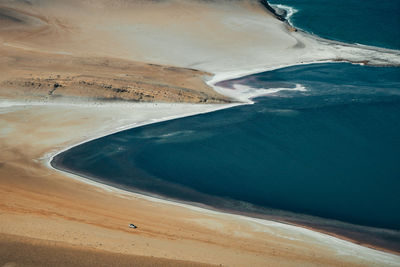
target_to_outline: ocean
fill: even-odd
[[[400,0],[337,0],[333,1],[311,0],[270,0],[269,2],[275,7],[284,8],[287,12],[289,21],[296,27],[324,38],[351,43],[356,43],[394,49],[400,49]]]
[[[400,68],[364,66],[347,63],[326,63],[293,66],[222,82],[218,85],[233,89],[239,86],[266,90],[264,96],[254,99],[254,104],[144,126],[121,132],[82,144],[56,156],[52,163],[59,168],[131,190],[182,201],[203,204],[216,208],[310,226],[365,242],[400,251]],[[393,48],[400,48],[398,9],[400,1],[320,1],[308,0],[296,1],[282,0],[271,3],[285,5],[287,10],[295,11],[290,20],[297,27],[320,36],[341,41]]]

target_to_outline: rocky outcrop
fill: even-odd
[[[271,5],[267,2],[269,1],[264,0],[260,0],[260,3],[270,12],[278,19],[282,21],[286,21],[285,17],[277,13],[275,9],[271,7]]]

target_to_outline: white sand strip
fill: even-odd
[[[175,118],[213,111],[218,109],[231,107],[235,105],[204,105],[182,104],[121,104],[116,103],[100,104],[76,104],[60,103],[56,104],[34,103],[25,106],[17,102],[4,102],[0,110],[11,112],[15,109],[25,108],[30,109],[46,109],[45,113],[52,112],[62,112],[68,110],[89,116],[93,116],[93,120],[104,120],[104,125],[102,129],[97,129],[85,136],[79,136],[75,133],[71,134],[74,136],[73,141],[79,140],[79,142],[64,147],[57,151],[53,151],[41,159],[49,168],[52,168],[49,163],[55,155],[72,147],[85,142],[119,131],[148,124]],[[97,187],[123,197],[136,196],[150,201],[183,207],[203,213],[208,215],[230,217],[239,223],[250,223],[255,231],[265,231],[290,240],[297,240],[309,244],[313,244],[326,249],[334,251],[338,255],[345,255],[359,258],[361,262],[368,265],[373,264],[377,264],[380,266],[399,266],[400,260],[399,256],[375,250],[357,245],[331,236],[295,226],[288,225],[281,223],[214,211],[199,207],[163,199],[143,195],[127,191],[110,186],[82,177],[72,174],[62,172],[66,175],[72,178]]]

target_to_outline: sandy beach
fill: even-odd
[[[196,266],[201,265],[254,266],[399,266],[400,256],[365,247],[311,230],[280,223],[213,211],[198,207],[150,197],[125,191],[53,169],[49,164],[54,155],[72,146],[115,132],[150,123],[232,107],[242,98],[224,95],[224,91],[212,86],[218,81],[264,70],[303,63],[342,60],[364,60],[374,64],[400,64],[400,55],[386,49],[371,52],[370,48],[327,44],[318,39],[307,37],[276,18],[256,1],[219,2],[174,0],[162,2],[131,1],[69,1],[52,1],[1,1],[0,6],[0,146],[0,264],[8,266],[72,266],[78,264],[83,266],[130,265]],[[129,229],[130,222],[136,224],[138,229]]]
[[[104,104],[103,106],[70,104],[44,105],[9,105],[1,110],[2,148],[1,189],[2,193],[1,234],[28,238],[27,245],[32,238],[37,243],[52,241],[57,241],[60,247],[70,245],[84,249],[93,249],[129,255],[138,255],[232,266],[276,264],[285,265],[340,265],[344,263],[358,265],[378,264],[397,265],[398,256],[380,252],[308,230],[292,226],[234,215],[220,213],[182,204],[165,201],[131,193],[93,182],[77,176],[66,175],[50,168],[46,164],[54,153],[73,144],[96,137],[128,125],[146,123],[171,117],[189,115],[183,112],[189,108],[195,113],[204,112],[216,108],[212,106],[181,104],[137,104],[130,106]],[[128,228],[129,223],[134,223],[140,227],[135,230]]]

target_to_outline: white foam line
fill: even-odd
[[[293,231],[315,237],[317,240],[333,244],[342,246],[342,248],[338,248],[338,253],[342,253],[349,254],[348,248],[357,252],[351,255],[363,258],[367,255],[373,258],[379,259],[384,262],[393,265],[399,266],[400,258],[399,256],[379,251],[365,247],[321,233],[296,226],[270,221],[216,211],[177,202],[153,197],[131,192],[100,183],[89,179],[53,168],[50,163],[55,156],[71,148],[98,138],[118,132],[152,123],[164,121],[223,109],[243,104],[252,104],[251,100],[245,103],[239,103],[219,106],[205,110],[201,112],[191,112],[159,119],[132,123],[121,126],[113,130],[105,132],[99,135],[90,137],[83,141],[70,146],[66,147],[59,151],[46,154],[42,160],[48,168],[55,170],[67,176],[110,192],[116,192],[122,196],[125,195],[133,196],[152,201],[165,203],[209,214],[213,214],[225,216],[230,216],[236,219],[241,219],[259,224],[265,226],[272,226]],[[223,88],[214,85],[220,81],[237,78],[243,76],[291,66],[307,64],[335,62],[332,60],[314,60],[316,59],[305,62],[295,62],[287,64],[266,67],[262,65],[245,70],[218,73],[210,80],[206,83],[211,86],[218,92],[224,92]],[[108,104],[99,103],[57,103],[35,102],[15,102],[9,101],[0,103],[0,108],[6,108],[14,106],[31,106],[50,105],[89,106],[100,107],[113,105],[118,106],[124,105],[128,106],[139,105],[147,105],[143,104],[107,103]],[[335,45],[340,48],[345,47],[349,50],[355,48],[361,50],[375,50],[377,48],[360,45],[343,45],[343,43],[330,41],[305,34],[300,34],[306,38],[311,38],[321,43],[326,43],[329,45]],[[378,51],[390,53],[394,50],[379,49]],[[2,43],[5,45],[17,47],[15,44]],[[31,49],[26,47],[17,46],[22,49]],[[66,53],[62,51],[57,53]]]
[[[294,14],[298,12],[298,10],[292,7],[280,4],[275,4],[277,5],[271,4],[271,6],[275,9],[282,9],[286,11],[287,13],[285,17],[285,18],[292,26],[291,18]]]
[[[273,226],[277,228],[286,229],[293,232],[302,233],[319,241],[328,245],[332,249],[336,249],[337,255],[347,255],[357,257],[363,260],[369,257],[372,261],[375,260],[388,265],[389,266],[400,266],[400,256],[394,254],[381,251],[371,248],[359,245],[343,239],[301,227],[278,222],[244,216],[216,211],[174,202],[170,204],[187,207],[187,208],[204,212],[208,212],[212,214],[222,214],[225,216],[230,216],[257,223],[264,226]],[[263,66],[255,67],[251,69],[217,73],[206,83],[214,88],[214,90],[222,94],[226,93],[226,88],[215,85],[222,81],[243,77],[249,75],[288,67],[302,65],[316,64],[321,63],[339,63],[338,61],[332,60],[317,60],[313,61],[291,63],[274,66]],[[247,99],[246,103],[249,104],[253,104],[253,102]],[[243,99],[236,99],[243,102]],[[295,239],[289,236],[288,239]],[[360,63],[355,63],[349,62],[352,64],[358,64]],[[278,234],[276,236],[282,236]]]
[[[200,212],[205,214],[209,214],[227,217],[230,217],[236,220],[242,220],[258,224],[267,227],[272,227],[279,230],[280,229],[286,231],[284,235],[275,232],[274,234],[283,238],[294,240],[293,235],[302,235],[314,241],[306,240],[303,237],[304,242],[313,242],[316,244],[323,244],[332,249],[339,255],[345,255],[357,257],[364,260],[369,258],[373,261],[378,261],[393,266],[399,266],[400,258],[399,256],[365,247],[318,232],[300,227],[277,222],[253,218],[241,215],[232,214],[208,209],[192,205],[132,192],[104,184],[81,176],[55,169],[50,163],[55,156],[71,148],[84,143],[119,131],[142,126],[147,124],[169,120],[197,114],[210,112],[235,106],[241,104],[231,104],[216,107],[212,107],[201,112],[191,112],[174,116],[165,117],[160,119],[147,121],[139,123],[135,123],[120,127],[116,130],[104,133],[101,135],[89,138],[84,141],[78,143],[67,147],[57,152],[48,154],[43,160],[48,168],[55,170],[69,177],[109,192],[118,194],[121,196],[131,196],[155,202],[182,207],[191,210]]]
[[[399,266],[400,257],[396,255],[361,246],[348,241],[337,238],[329,235],[304,228],[283,223],[234,214],[213,210],[188,204],[133,192],[118,188],[95,181],[81,176],[66,172],[53,168],[50,163],[54,155],[45,161],[48,168],[55,170],[71,178],[101,189],[108,192],[117,194],[122,197],[134,197],[150,201],[179,207],[209,215],[214,215],[226,217],[229,217],[235,220],[240,220],[257,224],[269,228],[273,228],[285,231],[285,234],[268,231],[270,229],[266,229],[266,231],[282,238],[313,243],[317,245],[323,244],[336,251],[337,255],[341,255],[357,257],[363,260],[368,260],[367,257],[374,261],[378,261],[389,266]],[[298,235],[303,236],[303,238],[293,238],[292,235]],[[304,235],[308,238],[308,240],[304,240]]]
[[[338,63],[337,61],[331,60],[313,60],[309,61],[299,62],[294,62],[290,63],[271,66],[260,65],[258,66],[253,66],[252,68],[240,70],[228,71],[221,72],[217,73],[206,83],[210,85],[210,86],[214,87],[216,83],[223,81],[228,80],[239,78],[253,74],[262,73],[262,72],[271,71],[278,69],[294,66],[306,65],[322,63]]]
[[[297,226],[271,221],[217,211],[175,201],[155,197],[129,191],[104,184],[84,177],[56,169],[50,164],[55,156],[71,148],[96,139],[118,132],[154,123],[210,112],[245,104],[251,104],[252,102],[239,103],[215,106],[201,112],[189,112],[174,116],[165,117],[160,119],[131,123],[117,128],[117,129],[103,133],[99,135],[88,138],[83,141],[54,152],[47,153],[41,160],[47,167],[69,177],[109,192],[117,193],[121,196],[132,196],[151,201],[161,203],[187,208],[187,209],[207,214],[226,216],[259,224],[266,227],[271,226],[277,229],[285,229],[290,232],[303,234],[308,237],[314,238],[316,243],[324,243],[331,249],[336,249],[337,255],[348,255],[364,259],[368,258],[379,261],[392,266],[399,266],[400,257],[393,254],[380,251],[366,247],[325,234]],[[307,62],[288,64],[271,67],[262,67],[238,71],[225,72],[216,74],[207,84],[213,87],[218,92],[222,91],[215,84],[221,81],[237,78],[256,73],[268,71],[291,66],[321,63],[329,63],[335,61],[327,60],[323,61]],[[102,106],[118,106],[122,103],[101,103],[75,104],[63,103],[60,105],[91,106],[99,107]],[[127,106],[158,105],[154,103],[125,103],[121,104]],[[58,103],[54,103],[32,102],[27,105],[59,105]],[[294,239],[288,234],[287,239]],[[21,103],[14,102],[19,106]],[[277,233],[277,236],[283,236]]]
[[[71,148],[96,139],[118,132],[154,123],[200,114],[211,112],[236,106],[246,104],[253,104],[252,100],[238,103],[222,105],[214,105],[200,112],[188,112],[173,116],[139,122],[136,122],[121,126],[113,130],[105,132],[99,135],[90,137],[80,142],[57,151],[50,152],[40,159],[49,168],[69,177],[109,192],[118,193],[121,197],[126,196],[133,196],[155,202],[178,206],[208,214],[227,216],[237,219],[243,220],[265,226],[272,226],[278,229],[285,229],[291,232],[303,234],[308,237],[314,238],[316,243],[323,243],[336,250],[339,255],[348,255],[357,257],[363,259],[370,258],[371,261],[376,260],[392,266],[400,266],[400,257],[396,255],[361,246],[357,244],[325,234],[311,230],[278,222],[271,221],[217,211],[191,205],[170,200],[163,199],[132,192],[111,186],[80,176],[60,170],[56,169],[50,164],[54,157],[63,152]],[[216,73],[207,83],[216,91],[223,94],[224,88],[214,85],[221,81],[238,78],[248,75],[292,66],[301,65],[337,62],[332,60],[316,60],[318,61],[298,62],[266,67],[264,66],[254,67],[250,69]],[[115,106],[119,106],[123,105],[128,107],[141,106],[151,106],[158,105],[158,103],[94,103],[90,102],[86,103],[62,103],[42,102],[38,101],[28,102],[4,101],[0,103],[0,107],[23,106],[60,105],[92,107]],[[294,238],[289,235],[288,239]]]
[[[281,91],[307,91],[307,90],[304,86],[300,84],[296,84],[295,88],[272,88],[268,89],[262,88],[254,88],[246,85],[240,84],[235,84],[233,85],[234,89],[225,88],[223,87],[219,87],[220,92],[230,97],[241,101],[247,103],[252,104],[255,102],[252,99],[263,96],[271,95]]]
[[[124,125],[118,127],[113,130],[107,131],[95,136],[90,137],[82,141],[72,145],[66,147],[61,150],[54,152],[46,154],[47,155],[41,159],[46,161],[46,165],[52,169],[54,169],[50,163],[54,157],[63,152],[72,148],[93,140],[119,132],[134,128],[139,127],[150,124],[157,123],[170,120],[207,113],[236,106],[241,105],[241,103],[234,103],[232,104],[211,104],[207,106],[203,104],[206,108],[204,110],[200,111],[185,112],[178,115],[173,115],[164,117],[157,119],[149,119],[144,121],[138,122],[132,122],[128,124]],[[125,106],[134,108],[135,107],[146,106],[165,105],[177,106],[182,105],[187,105],[189,104],[179,103],[170,104],[164,103],[136,103],[130,104],[126,103]],[[118,103],[116,103],[111,106],[118,106]],[[45,105],[47,104],[40,103],[37,105]],[[109,103],[101,105],[109,106]],[[68,105],[70,104],[64,103],[62,105]],[[88,105],[84,104],[83,106],[87,107]],[[76,106],[80,104],[74,104]],[[94,105],[94,106],[98,107],[98,105]],[[199,104],[197,105],[203,105]]]
[[[250,99],[270,93],[275,89],[276,91],[287,90],[293,90],[293,88],[276,88],[264,89],[265,90],[271,90],[269,91],[262,91],[263,89],[254,89],[253,93],[244,96],[234,92],[235,90],[215,85],[219,82],[239,78],[253,74],[260,73],[268,71],[272,71],[278,69],[294,66],[306,65],[324,63],[338,63],[337,61],[329,60],[323,60],[319,61],[300,62],[284,64],[273,66],[264,66],[254,67],[250,69],[244,70],[238,70],[225,72],[221,72],[214,75],[207,83],[210,86],[217,92],[223,95],[225,95],[245,104],[254,104],[254,102]],[[296,88],[300,91],[306,90],[302,85],[296,83]],[[249,90],[252,87],[248,87]],[[258,92],[257,90],[262,90]],[[300,89],[304,88],[304,90]]]

